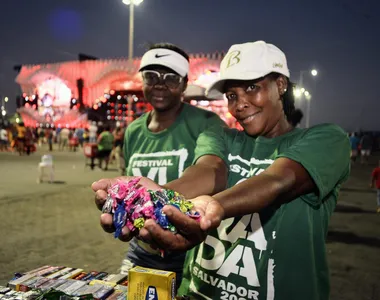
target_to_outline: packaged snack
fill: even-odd
[[[149,299],[170,300],[174,300],[176,295],[176,274],[173,272],[146,268],[140,267],[135,267],[131,269],[130,268],[128,278],[129,278],[128,287],[128,299],[141,300]]]

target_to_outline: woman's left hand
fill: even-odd
[[[198,212],[201,216],[199,222],[184,214],[176,208],[170,205],[164,206],[163,211],[167,216],[170,221],[176,228],[178,232],[175,234],[162,228],[152,220],[147,220],[144,226],[140,231],[139,236],[141,239],[155,247],[168,251],[186,251],[203,242],[207,235],[207,231],[218,227],[223,219],[224,217],[224,209],[215,199],[209,196],[201,196],[190,200],[194,205],[193,210]]]

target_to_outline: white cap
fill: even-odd
[[[230,80],[254,80],[265,76],[273,72],[279,73],[289,78],[290,74],[285,55],[280,49],[273,45],[262,41],[257,41],[240,44],[236,44],[231,46],[228,52],[223,59],[220,66],[220,78],[210,86],[207,91],[207,95],[210,97],[224,92],[223,90],[225,81]]]
[[[158,65],[170,68],[184,78],[188,74],[189,70],[189,63],[187,59],[180,54],[175,51],[169,49],[161,48],[156,49],[152,49],[146,52],[143,56],[141,60],[140,67],[139,71],[140,71],[150,65]]]

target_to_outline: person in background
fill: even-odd
[[[124,140],[124,134],[125,132],[123,127],[119,126],[120,127],[116,127],[113,133],[114,137],[114,147],[111,156],[111,158],[114,158],[116,163],[117,169],[121,171],[122,175],[124,172],[124,171],[121,167],[121,161],[123,154],[122,152]]]
[[[359,153],[359,148],[360,140],[356,133],[354,131],[350,136],[349,138],[351,147],[351,160],[354,164],[355,163]]]
[[[372,136],[368,133],[365,133],[362,137],[360,141],[361,160],[361,164],[368,164],[369,158],[371,154],[373,144],[373,140]]]
[[[44,144],[45,140],[44,141],[45,137],[45,130],[41,127],[40,126],[37,130],[38,136],[37,134],[38,142],[38,146],[40,147]]]
[[[16,124],[17,135],[16,142],[16,146],[17,150],[19,153],[19,155],[22,155],[25,151],[25,142],[26,128],[23,122],[18,123],[20,124]]]
[[[83,138],[84,134],[84,129],[80,127],[79,127],[75,129],[75,135],[77,136],[80,147],[84,148],[83,147],[84,137]]]
[[[96,143],[98,134],[98,126],[97,126],[95,121],[93,121],[90,126],[89,129],[89,143]]]
[[[49,148],[49,151],[53,151],[53,147],[54,135],[54,131],[55,133],[54,129],[47,129],[47,140]]]
[[[59,135],[59,150],[62,151],[67,147],[68,147],[69,143],[69,139],[70,135],[71,134],[70,129],[65,127],[66,128],[61,129]]]
[[[303,129],[294,127],[289,120],[295,108],[293,88],[285,55],[279,48],[263,41],[232,45],[222,62],[220,68],[220,77],[209,89],[209,97],[221,92],[227,96],[229,112],[240,122],[244,132],[216,126],[200,134],[195,151],[194,165],[186,169],[181,177],[162,186],[181,193],[194,204],[194,209],[202,215],[199,222],[185,215],[169,204],[162,209],[178,230],[177,234],[164,230],[153,220],[147,220],[138,233],[140,238],[155,247],[169,251],[179,251],[188,250],[179,295],[186,295],[194,299],[261,299],[323,300],[329,298],[329,276],[325,243],[330,218],[334,210],[341,185],[348,177],[350,170],[350,147],[347,134],[337,125],[325,124]],[[106,179],[93,183],[98,207],[104,203],[108,187],[122,178]],[[102,214],[101,221],[103,228],[112,229],[112,214]],[[155,184],[144,177],[140,183],[151,188]],[[124,226],[122,240],[131,238],[130,232]]]
[[[376,188],[377,192],[377,213],[380,213],[380,160],[379,163],[378,167],[374,168],[371,175],[371,180],[370,187],[372,188]]]
[[[104,170],[108,170],[108,167],[110,155],[113,148],[114,138],[111,132],[110,131],[110,126],[106,124],[106,125],[103,126],[103,130],[102,131],[99,135],[97,140],[98,150],[99,168],[103,169],[102,168],[103,164],[103,161],[105,161],[105,165]]]
[[[89,129],[87,128],[84,129],[83,138],[84,142],[87,143],[89,142]]]
[[[25,146],[24,144],[26,154],[29,155],[30,155],[31,152],[35,150],[34,147],[35,137],[33,133],[33,130],[29,127],[26,128],[25,137]]]
[[[6,129],[3,127],[1,127],[0,130],[0,151],[4,151],[4,152],[8,151],[8,135]]]

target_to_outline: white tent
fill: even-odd
[[[196,100],[222,100],[223,98],[223,94],[217,95],[214,97],[210,98],[206,96],[206,90],[205,88],[198,85],[190,84],[189,84],[184,94],[184,99],[185,101]]]

